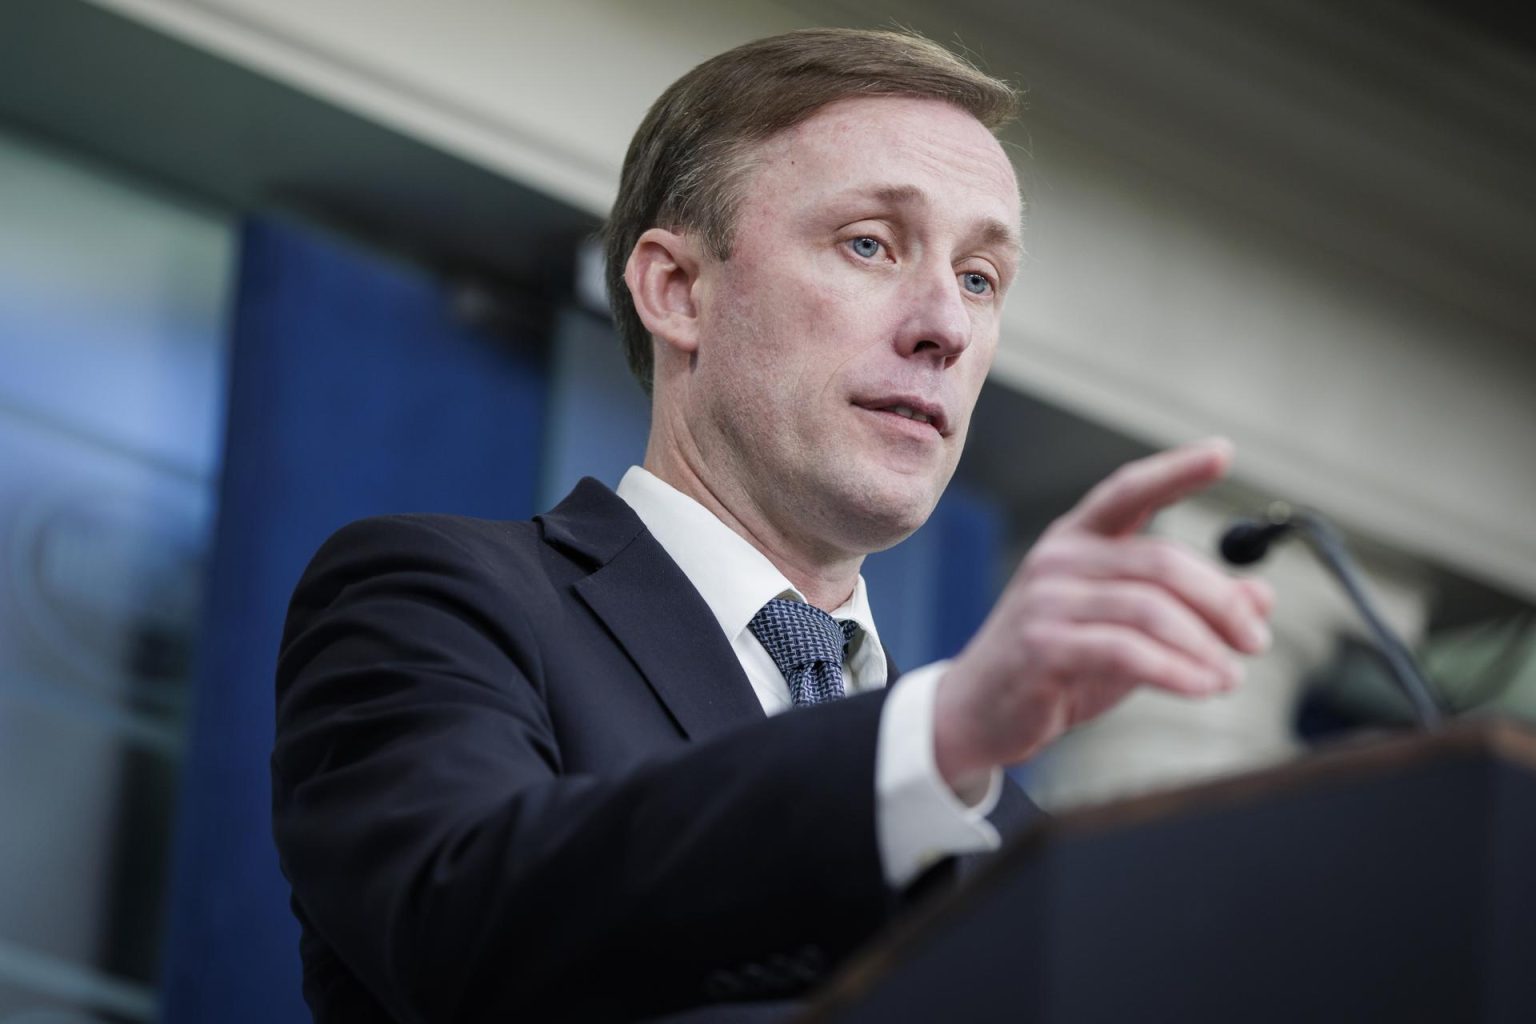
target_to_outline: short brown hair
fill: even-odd
[[[822,107],[837,100],[865,96],[907,96],[940,99],[967,111],[993,133],[1015,116],[1018,104],[1016,91],[940,45],[909,33],[831,28],[801,30],[744,44],[700,64],[668,88],[650,109],[631,142],[622,170],[619,192],[605,231],[606,278],[610,301],[630,367],[648,394],[655,372],[651,338],[635,308],[624,279],[626,263],[641,234],[653,226],[698,233],[712,256],[723,261],[730,256],[735,214],[754,145],[809,118]]]

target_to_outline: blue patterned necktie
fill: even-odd
[[[749,628],[773,659],[787,682],[794,706],[800,707],[839,699],[844,696],[842,666],[845,649],[859,626],[852,620],[836,620],[820,609],[803,602],[775,598],[768,602],[749,623]]]

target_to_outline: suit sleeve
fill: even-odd
[[[777,716],[615,777],[566,774],[541,685],[546,638],[506,595],[518,585],[489,569],[485,555],[427,519],[367,519],[338,533],[318,554],[296,589],[278,663],[277,740],[272,760],[275,835],[298,915],[388,1012],[404,1023],[612,1016],[664,1011],[746,993],[762,996],[801,989],[872,933],[891,910],[874,837],[874,765],[883,693],[861,696],[810,712]]]

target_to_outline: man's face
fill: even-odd
[[[839,101],[763,144],[739,207],[730,259],[705,262],[698,281],[700,342],[688,389],[689,423],[706,471],[745,495],[771,522],[836,551],[867,553],[897,542],[925,521],[958,464],[971,412],[995,352],[1003,296],[1017,265],[1020,202],[1012,166],[991,134],[964,111],[938,100],[882,97]]]

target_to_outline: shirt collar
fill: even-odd
[[[616,491],[699,592],[728,638],[734,641],[747,629],[751,620],[768,601],[779,596],[804,601],[804,597],[766,556],[696,501],[641,467],[633,466],[623,477]],[[860,626],[861,638],[850,648],[849,663],[855,674],[881,686],[886,678],[885,656],[876,631],[864,580],[861,574],[848,601],[831,613],[835,619],[851,619]]]

